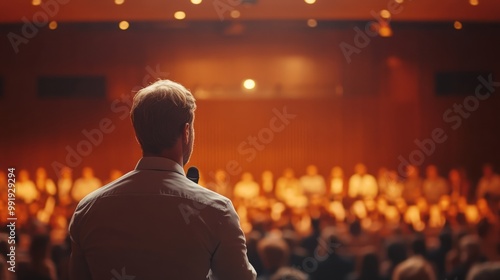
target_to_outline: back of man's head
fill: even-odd
[[[258,244],[258,252],[263,264],[266,269],[272,273],[276,271],[281,267],[287,266],[289,260],[290,252],[289,248],[286,242],[279,236],[269,235],[260,240]]]
[[[421,257],[420,256],[416,256],[408,259],[397,266],[394,271],[393,278],[395,280],[436,280],[435,272],[433,270],[432,266]]]
[[[489,262],[473,266],[469,272],[467,278],[467,280],[496,280],[500,279],[500,262],[498,261],[496,262]]]
[[[137,139],[139,142],[144,153],[159,155],[164,149],[168,149],[173,147],[187,124],[191,126],[194,119],[194,112],[196,108],[195,99],[191,93],[183,86],[170,80],[158,80],[158,81],[142,89],[134,96],[133,103],[131,110],[131,117]]]

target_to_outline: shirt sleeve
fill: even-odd
[[[219,238],[219,243],[212,257],[211,270],[209,277],[212,280],[232,280],[236,279],[241,280],[256,280],[256,272],[248,260],[247,255],[246,241],[242,230],[239,223],[239,218],[231,202],[228,201],[226,210],[219,226],[218,234]]]
[[[79,212],[77,208],[73,216],[69,226],[69,232],[71,240],[71,253],[69,263],[69,280],[75,280],[92,279],[84,253],[78,241],[78,232]]]

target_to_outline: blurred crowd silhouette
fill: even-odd
[[[349,177],[340,166],[333,167],[328,177],[324,177],[315,165],[308,165],[303,176],[296,176],[294,170],[287,167],[279,177],[267,169],[257,176],[249,172],[243,172],[237,181],[222,169],[216,170],[209,182],[202,176],[199,184],[231,199],[240,217],[240,221],[247,238],[248,257],[261,279],[344,279],[348,280],[417,279],[500,279],[500,176],[495,173],[492,165],[484,164],[482,176],[477,183],[470,181],[464,168],[451,169],[444,177],[436,165],[426,166],[422,177],[417,166],[406,165],[404,174],[381,167],[376,176],[368,174],[366,165],[359,163],[354,168],[354,173]],[[91,166],[82,168],[81,177],[74,179],[72,168],[61,168],[57,178],[49,178],[45,167],[35,169],[33,180],[27,170],[18,170],[16,177],[17,257],[17,274],[7,272],[5,259],[0,262],[0,279],[68,279],[68,260],[70,252],[67,228],[75,207],[84,196],[121,176],[121,171],[113,169],[106,180],[97,179]],[[7,221],[7,194],[0,198],[0,214],[2,223]],[[8,254],[7,233],[3,231],[0,240],[1,258]],[[0,171],[0,188],[2,195],[7,193],[7,173]]]

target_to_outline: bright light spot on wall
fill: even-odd
[[[389,19],[391,17],[391,13],[387,10],[385,9],[380,11],[380,16],[385,19]]]
[[[182,11],[178,11],[174,13],[174,18],[178,20],[182,20],[186,18],[186,13]]]
[[[230,12],[230,16],[233,18],[238,18],[242,15],[241,14],[238,10],[233,10]]]
[[[314,19],[310,19],[307,21],[307,25],[312,28],[316,27],[317,25],[317,21]]]
[[[119,24],[119,28],[122,30],[127,30],[129,27],[129,23],[126,21],[121,21]]]
[[[243,87],[248,90],[254,89],[256,85],[255,81],[252,79],[246,79],[243,83]]]
[[[58,25],[56,21],[51,21],[48,26],[50,30],[54,30],[57,29]]]
[[[475,6],[479,5],[479,1],[477,0],[469,0],[470,5]]]

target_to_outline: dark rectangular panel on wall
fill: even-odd
[[[106,78],[103,76],[47,76],[38,78],[38,96],[44,98],[85,98],[106,97]]]
[[[3,77],[0,77],[0,98],[4,96],[4,82]]]
[[[435,78],[435,94],[439,96],[463,95],[467,95],[474,94],[477,86],[481,83],[479,79],[480,76],[487,80],[491,72],[483,71],[448,71],[444,72],[440,72],[436,73]]]

